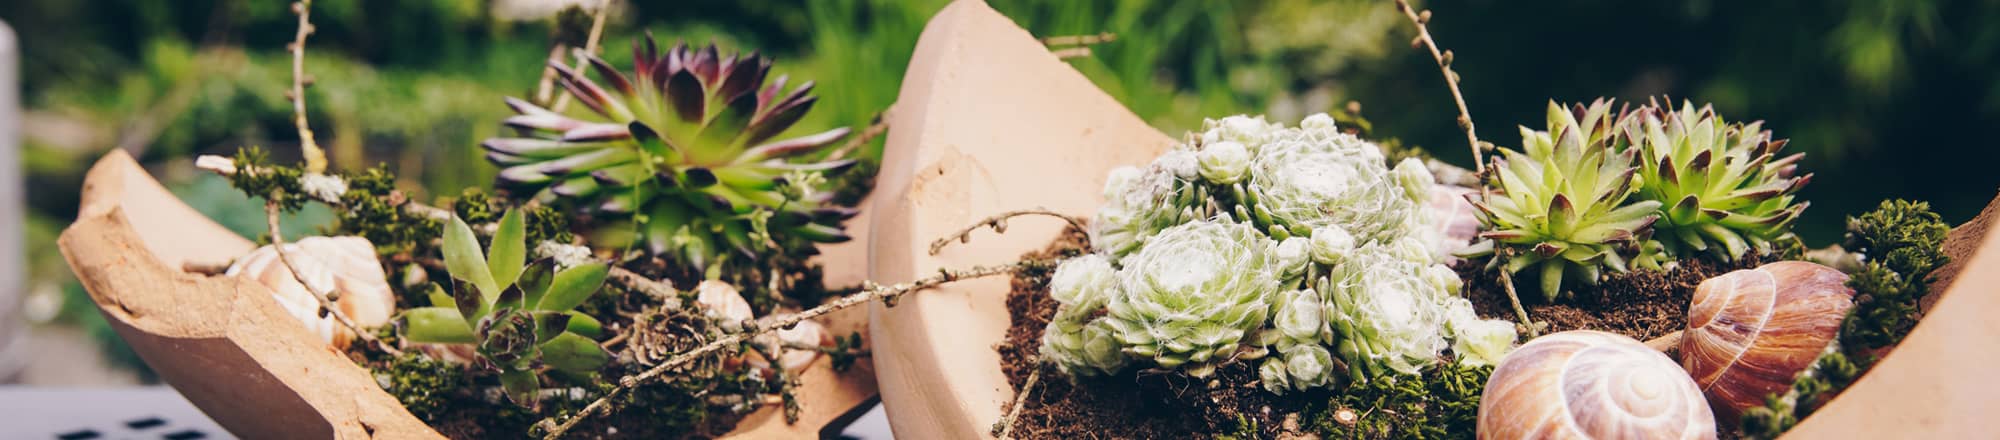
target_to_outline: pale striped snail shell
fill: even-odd
[[[308,283],[319,292],[339,294],[333,305],[362,328],[374,328],[387,324],[395,308],[395,300],[371,242],[362,237],[345,236],[341,237],[308,237],[286,245],[286,251],[298,273],[307,280],[303,285],[286,266],[273,246],[267,245],[256,249],[232,263],[224,275],[251,279],[270,288],[274,299],[289,314],[304,324],[309,331],[331,346],[344,349],[356,335],[330,316],[320,316],[318,301],[306,287]]]
[[[1688,326],[1681,347],[1682,364],[1708,397],[1724,421],[1735,420],[1746,408],[1763,405],[1768,395],[1786,392],[1799,372],[1810,366],[1837,335],[1846,312],[1852,305],[1853,291],[1844,285],[1848,277],[1836,269],[1803,261],[1782,261],[1750,269],[1734,271],[1702,282],[1696,289],[1690,309]]]
[[[1506,356],[1490,377],[1480,401],[1477,430],[1478,439],[1574,438],[1579,439],[1713,439],[1717,437],[1716,423],[1707,403],[1692,380],[1670,358],[1626,336],[1597,331],[1577,330],[1547,335],[1530,341]]]

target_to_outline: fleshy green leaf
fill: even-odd
[[[537,304],[536,309],[554,311],[568,311],[580,305],[601,287],[607,275],[608,267],[602,263],[591,263],[573,267],[558,273],[554,276],[547,291]]]
[[[485,258],[469,225],[454,215],[444,228],[442,250],[448,271],[452,277],[472,283],[488,302],[499,293],[499,289],[490,272]]]
[[[474,342],[472,330],[458,310],[444,307],[427,307],[408,310],[403,313],[404,325],[404,338],[412,342],[427,343],[449,343],[468,344]]]
[[[538,407],[539,378],[532,370],[503,370],[500,376],[500,380],[510,400],[518,405],[532,409]]]
[[[609,354],[594,341],[579,335],[565,332],[541,345],[542,359],[545,364],[554,369],[575,372],[592,372],[609,362]]]
[[[493,283],[497,286],[513,285],[522,271],[526,256],[525,225],[520,210],[510,208],[499,221],[497,230],[493,235],[487,262],[490,269]]]
[[[565,332],[573,315],[566,313],[536,312],[535,316],[537,321],[537,343],[545,343]]]
[[[572,311],[565,313],[570,317],[567,323],[567,331],[573,333],[594,339],[603,337],[602,324],[594,318],[586,314],[579,312]]]
[[[515,283],[525,294],[525,304],[538,304],[552,280],[554,273],[554,261],[549,258],[541,258],[529,263]]]

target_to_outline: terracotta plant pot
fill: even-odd
[[[181,268],[185,262],[223,263],[250,251],[254,244],[228,231],[180,202],[125,153],[115,150],[95,164],[86,177],[78,220],[62,233],[59,244],[69,264],[118,334],[165,380],[232,434],[245,438],[438,438],[442,437],[407,411],[393,397],[380,389],[369,372],[322,342],[281,309],[264,285],[236,278],[185,273]],[[849,371],[835,374],[824,360],[814,363],[803,375],[801,419],[787,425],[776,409],[768,407],[744,419],[729,436],[748,438],[810,438],[875,395],[873,367],[865,356]],[[858,284],[865,268],[864,244],[825,248],[829,284]],[[858,312],[834,315],[825,324],[838,335],[862,329],[864,315]],[[849,231],[866,238],[865,218]]]
[[[932,257],[928,244],[986,215],[1039,206],[1075,215],[1090,215],[1101,201],[1100,189],[1108,169],[1120,165],[1145,163],[1174,141],[1146,124],[1056,57],[1032,35],[979,1],[961,0],[943,9],[923,31],[901,90],[874,203],[873,280],[905,280],[950,268],[1011,262],[1027,252],[1044,248],[1062,228],[1061,220],[1032,218],[1015,219],[1004,236],[983,232]],[[1990,436],[1990,415],[2000,413],[2000,382],[1990,376],[2000,358],[2000,321],[1992,318],[2000,310],[2000,266],[2000,239],[1962,228],[1952,238],[1964,246],[1986,249],[1962,261],[1963,275],[1945,292],[1931,315],[1877,368],[1795,430],[1798,438],[1962,438]],[[996,347],[1009,324],[1006,278],[989,278],[958,283],[902,298],[894,308],[871,305],[871,327],[883,400],[897,438],[986,438],[1014,391],[1000,371]]]

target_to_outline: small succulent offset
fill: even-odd
[[[1551,101],[1547,111],[1548,131],[1536,131],[1522,126],[1522,151],[1503,149],[1490,165],[1492,189],[1487,197],[1473,201],[1483,225],[1482,240],[1461,254],[1468,257],[1492,256],[1487,267],[1501,269],[1511,274],[1533,270],[1539,277],[1541,294],[1549,301],[1562,296],[1565,279],[1595,284],[1607,268],[1618,273],[1628,270],[1626,248],[1635,249],[1658,217],[1660,202],[1649,200],[1626,203],[1635,190],[1633,157],[1637,149],[1626,148],[1617,130],[1628,115],[1612,115],[1610,101],[1598,100],[1587,107],[1579,105],[1567,109]],[[1642,255],[1647,266],[1653,265],[1654,257]]]
[[[1747,124],[1729,123],[1717,115],[1713,108],[1684,102],[1678,110],[1657,103],[1639,108],[1633,120],[1623,126],[1623,135],[1638,152],[1639,182],[1636,199],[1660,202],[1661,212],[1653,236],[1670,253],[1683,258],[1702,251],[1729,262],[1753,249],[1762,254],[1772,251],[1772,242],[1791,236],[1790,227],[1809,203],[1795,200],[1796,192],[1810,181],[1812,174],[1795,175],[1803,153],[1778,157],[1788,140],[1773,139],[1770,131],[1762,129],[1761,121]]]
[[[1458,347],[1461,365],[1490,365],[1512,347],[1515,338],[1511,323],[1477,319],[1468,300],[1458,296],[1459,279],[1437,259],[1422,230],[1434,178],[1415,160],[1389,168],[1378,147],[1334,128],[1332,118],[1315,114],[1293,129],[1243,115],[1215,120],[1146,167],[1114,170],[1105,188],[1107,201],[1092,224],[1093,253],[1063,261],[1049,280],[1050,295],[1060,304],[1044,333],[1041,356],[1071,375],[1109,375],[1136,366],[1206,377],[1228,363],[1256,361],[1263,388],[1275,393],[1337,386],[1391,374],[1418,374],[1448,348]]]
[[[609,269],[604,263],[587,263],[556,272],[553,260],[526,261],[525,227],[520,211],[509,211],[502,217],[488,249],[482,253],[470,227],[455,215],[444,229],[443,257],[454,284],[450,295],[436,287],[430,297],[433,306],[408,310],[403,316],[405,339],[419,343],[471,344],[484,361],[500,372],[499,379],[510,399],[523,406],[536,407],[541,378],[537,371],[544,369],[586,375],[593,373],[610,361],[609,355],[593,338],[601,335],[601,325],[590,316],[572,311],[600,289]]]
[[[483,143],[488,159],[504,168],[497,178],[500,187],[546,191],[555,198],[571,200],[586,211],[615,216],[631,215],[640,226],[638,232],[651,251],[700,269],[731,253],[752,259],[766,240],[802,239],[808,242],[837,242],[849,240],[840,223],[856,214],[854,210],[831,206],[822,173],[838,173],[854,165],[853,159],[802,163],[790,160],[814,155],[849,134],[846,127],[788,139],[775,139],[814,106],[811,81],[787,92],[785,76],[765,85],[771,62],[760,55],[720,54],[713,45],[695,50],[681,44],[662,53],[650,35],[634,43],[634,70],[628,76],[594,55],[587,58],[599,81],[559,64],[550,64],[558,73],[557,82],[597,117],[576,118],[509,97],[507,104],[520,114],[505,120],[520,136],[489,139]]]

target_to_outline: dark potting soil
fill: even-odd
[[[1703,280],[1735,270],[1756,267],[1762,259],[1751,255],[1729,263],[1717,262],[1702,258],[1681,261],[1678,268],[1670,271],[1639,270],[1610,276],[1595,286],[1573,286],[1573,297],[1552,302],[1543,300],[1535,286],[1520,279],[1515,280],[1516,291],[1530,319],[1548,324],[1543,334],[1569,330],[1586,329],[1613,332],[1646,341],[1685,329],[1688,311],[1694,290]],[[1481,317],[1518,321],[1509,299],[1495,272],[1482,269],[1477,262],[1465,261],[1453,266],[1465,283],[1468,297]]]
[[[1111,377],[1073,378],[1049,369],[1044,371],[1016,420],[1012,435],[1022,439],[1148,439],[1232,436],[1254,438],[1275,438],[1300,433],[1300,420],[1315,401],[1323,405],[1331,399],[1329,391],[1273,395],[1259,388],[1254,362],[1239,362],[1221,366],[1211,378],[1197,379],[1179,374],[1129,372]],[[1005,341],[995,348],[1001,356],[1003,371],[1013,388],[1020,390],[1036,366],[1042,332],[1058,305],[1047,293],[1048,270],[1017,273],[1006,301],[1012,317]],[[1024,259],[1047,259],[1073,256],[1083,251],[1084,233],[1072,229],[1043,251],[1027,254]],[[1005,403],[1001,413],[1012,410],[1014,402]]]

